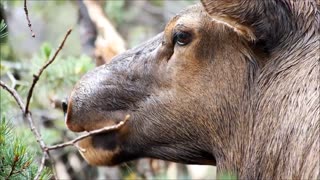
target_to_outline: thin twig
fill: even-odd
[[[44,168],[45,164],[45,162],[47,154],[45,153],[43,153],[40,164],[40,167],[39,167],[35,177],[34,179],[36,180],[40,179],[40,176]]]
[[[68,146],[75,146],[76,142],[77,142],[83,139],[93,135],[97,134],[114,130],[118,130],[119,129],[129,120],[130,116],[131,115],[126,115],[125,119],[117,124],[112,126],[108,126],[103,128],[91,131],[70,141],[64,143],[51,146],[48,146],[46,150],[48,151],[61,148]]]
[[[40,144],[41,148],[41,149],[45,151],[46,147],[46,146],[43,139],[42,139],[41,135],[38,130],[37,130],[35,126],[30,112],[26,114],[25,117],[28,120],[31,131],[32,131],[36,138],[36,141]]]
[[[31,23],[28,13],[27,4],[27,0],[24,0],[24,9],[27,21],[28,22],[28,26],[31,32],[33,38],[35,38],[35,33],[33,31],[31,25],[32,27]]]
[[[66,34],[63,40],[56,51],[53,57],[44,65],[42,67],[36,75],[33,75],[33,81],[28,93],[26,104],[25,111],[24,109],[25,114],[29,112],[29,108],[30,100],[33,94],[33,90],[36,84],[44,70],[54,61],[56,57],[59,53],[60,51],[63,47],[66,40],[70,34],[72,30],[73,29],[69,29]]]
[[[40,145],[43,150],[44,150],[46,146],[43,140],[42,139],[40,134],[36,129],[32,119],[31,114],[30,112],[26,113],[25,111],[24,104],[20,96],[16,91],[16,90],[11,88],[6,84],[2,81],[0,81],[0,86],[7,91],[13,96],[20,108],[22,112],[25,116],[29,123],[31,130],[34,134],[36,137],[37,141]]]
[[[66,34],[63,40],[56,51],[54,55],[47,63],[43,65],[37,74],[33,76],[34,78],[31,86],[29,90],[24,111],[23,111],[25,116],[29,123],[30,128],[33,133],[43,152],[43,156],[42,161],[35,177],[36,180],[39,179],[44,167],[44,162],[43,158],[50,157],[50,155],[47,149],[47,147],[39,132],[36,128],[33,121],[31,113],[29,110],[29,105],[33,94],[33,90],[40,77],[45,69],[51,64],[52,64],[55,59],[63,47],[66,40],[70,34],[72,30],[73,29],[69,29]]]
[[[22,99],[15,89],[11,88],[6,84],[2,81],[0,81],[0,86],[5,90],[9,92],[14,98],[18,105],[22,111],[23,112],[24,112],[25,106],[23,102],[22,103]]]
[[[47,153],[48,157],[47,157],[49,160],[51,164],[52,168],[52,172],[54,177],[50,179],[56,179],[57,180],[58,178],[56,170],[55,162],[54,157],[53,159],[49,151],[47,151]]]

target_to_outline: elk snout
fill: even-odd
[[[76,132],[93,130],[116,124],[123,120],[128,113],[133,117],[135,112],[139,109],[141,105],[152,93],[155,85],[157,75],[155,69],[157,60],[153,59],[154,53],[161,42],[162,36],[161,34],[149,42],[119,55],[114,58],[111,63],[97,67],[84,75],[74,88],[68,99],[68,104],[64,104],[64,107],[66,115],[65,119],[67,127],[71,130]]]
[[[65,120],[66,125],[69,130],[76,132],[81,132],[85,130],[80,124],[75,121],[72,120],[71,115],[72,114],[71,105],[70,99],[67,101],[62,102],[62,107],[64,112]]]

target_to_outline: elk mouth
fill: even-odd
[[[123,161],[121,157],[119,158],[121,151],[120,145],[124,142],[129,133],[129,129],[127,123],[117,129],[108,131],[104,131],[100,133],[94,134],[83,139],[77,142],[76,145],[81,155],[90,165],[106,166],[104,165],[111,166],[119,164],[119,162]],[[69,100],[69,105],[63,104],[64,109],[65,113],[65,121],[68,128],[69,129],[74,132],[89,132],[114,125],[119,124],[119,122],[124,121],[128,116],[128,110],[120,110],[108,111],[102,114],[91,115],[90,118],[85,121],[77,116],[77,114],[73,114],[72,107]]]
[[[127,115],[129,115],[128,111],[126,110],[117,110],[113,111],[109,111],[105,113],[101,114],[103,115],[99,114],[94,115],[88,119],[84,122],[81,119],[79,124],[79,120],[75,119],[72,117],[72,113],[66,113],[65,120],[66,125],[68,129],[74,132],[84,132],[84,131],[88,132],[103,128],[110,126],[116,125],[117,124],[125,119]]]
[[[69,99],[68,103],[64,102],[62,102],[62,106],[65,116],[65,122],[68,129],[74,132],[82,132],[87,131],[87,132],[99,129],[117,124],[125,119],[128,114],[129,116],[128,110],[117,110],[109,111],[103,112],[105,111],[100,111],[96,113],[85,113],[86,115],[90,114],[90,115],[86,117],[82,117],[85,115],[78,116],[77,112],[74,112],[72,107],[72,103]]]

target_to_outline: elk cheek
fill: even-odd
[[[79,147],[79,151],[82,156],[89,164],[94,165],[100,165],[100,166],[104,165],[111,166],[116,164],[113,161],[113,157],[119,154],[120,150],[118,146],[114,145],[114,147],[110,150],[105,149],[100,146],[93,143],[93,137],[88,137],[78,142],[77,145]]]

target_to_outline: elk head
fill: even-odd
[[[215,164],[225,160],[234,153],[229,151],[242,151],[246,140],[247,129],[244,118],[249,102],[251,86],[254,82],[254,77],[260,55],[257,53],[260,49],[273,47],[271,42],[261,30],[265,27],[260,27],[251,18],[256,12],[248,7],[251,2],[243,3],[239,0],[233,0],[215,1],[203,0],[202,5],[195,5],[188,8],[173,18],[167,25],[162,33],[137,47],[123,53],[114,58],[111,63],[96,68],[82,77],[75,87],[69,99],[66,118],[66,124],[70,130],[77,132],[94,130],[109,125],[115,124],[123,119],[128,113],[130,117],[129,122],[119,130],[92,136],[79,142],[79,146],[87,150],[82,155],[90,164],[99,165],[113,165],[142,157],[148,157],[184,163],[203,164]],[[262,20],[255,16],[257,21]]]

